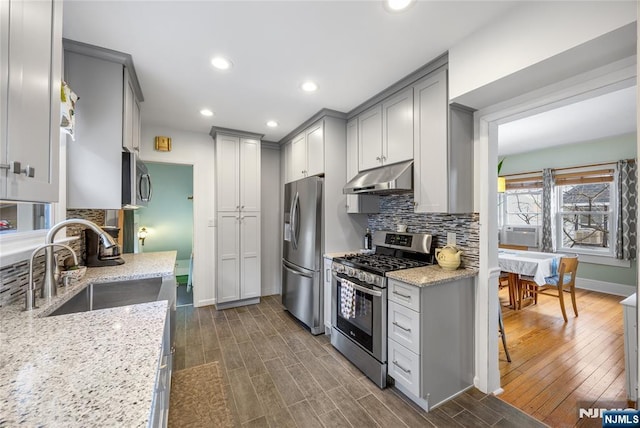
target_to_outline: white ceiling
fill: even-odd
[[[627,88],[577,102],[534,115],[500,125],[498,130],[499,154],[501,156],[531,151],[566,144],[603,139],[609,137],[632,133],[636,131],[636,104],[637,86],[632,86]]]
[[[213,125],[264,134],[267,141],[278,141],[322,108],[347,112],[441,54],[476,30],[497,20],[520,0],[478,1],[418,1],[402,13],[388,13],[380,0],[338,1],[166,1],[110,1],[65,0],[63,36],[67,38],[131,54],[145,98],[142,108],[143,126],[157,125],[207,134]],[[635,93],[628,89],[500,126],[500,156],[549,146],[635,132]],[[233,61],[235,67],[222,73],[211,66],[210,61],[214,55],[224,55]],[[306,79],[314,79],[320,87],[316,93],[304,93],[298,86]],[[204,108],[214,110],[215,117],[203,117],[198,112]],[[266,126],[267,120],[277,120],[281,126],[274,129]]]
[[[381,0],[359,1],[110,1],[65,0],[63,36],[67,38],[131,54],[145,98],[142,108],[143,126],[158,124],[172,128],[208,133],[212,125],[266,134],[265,140],[278,141],[322,108],[348,112],[371,97],[446,51],[457,42],[512,8],[515,1],[419,1],[403,13],[386,13]],[[229,72],[219,72],[210,65],[210,58],[219,54],[227,56],[235,65]],[[298,86],[306,79],[315,79],[320,89],[312,94],[302,92]],[[213,118],[204,118],[198,112],[205,107],[216,112]],[[281,124],[277,129],[268,128],[264,123],[272,118]]]

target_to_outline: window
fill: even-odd
[[[51,228],[52,214],[51,204],[39,203],[27,203],[8,201],[0,201],[0,235],[8,235],[15,234],[19,232],[27,232]]]
[[[542,224],[542,189],[516,189],[512,190],[506,190],[503,197],[504,204],[503,215],[503,224],[508,226],[525,225],[534,225],[538,226]]]
[[[558,199],[558,205],[556,227],[558,251],[570,251],[598,255],[613,256],[616,228],[616,195],[614,181],[613,170],[601,170],[560,175],[556,175],[556,191]]]

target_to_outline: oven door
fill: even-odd
[[[363,283],[357,279],[333,272],[332,285],[332,326],[338,330],[351,340],[356,343],[379,361],[386,362],[386,323],[387,303],[386,288],[379,288]]]

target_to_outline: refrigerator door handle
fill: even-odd
[[[295,266],[285,260],[283,260],[283,267],[289,271],[297,275],[303,276],[309,278],[313,278],[313,273],[308,273],[295,268]]]
[[[298,246],[298,237],[299,233],[298,230],[299,224],[298,226],[299,214],[298,216],[299,210],[299,195],[297,191],[293,200],[291,212],[291,220],[290,218],[292,240],[293,248],[297,250]]]

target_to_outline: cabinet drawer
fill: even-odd
[[[398,344],[393,340],[388,340],[388,374],[394,379],[396,383],[402,385],[411,393],[416,396],[420,396],[420,376],[419,367],[420,369],[419,355]]]
[[[420,313],[420,288],[398,281],[389,278],[388,285],[388,300],[392,301]]]
[[[404,346],[416,354],[420,354],[419,339],[419,328],[420,314],[406,307],[393,302],[388,302],[388,338]]]

